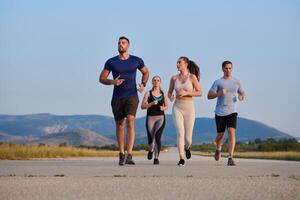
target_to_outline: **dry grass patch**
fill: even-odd
[[[235,153],[234,157],[239,158],[243,158],[262,159],[266,159],[283,160],[287,160],[300,161],[300,152],[290,151],[275,151],[273,152],[235,152]],[[194,155],[209,156],[214,156],[214,152],[202,152],[194,151],[193,153]],[[226,152],[222,153],[222,156],[228,156],[228,153],[224,153]]]
[[[100,150],[91,149],[87,149],[75,147],[68,147],[46,146],[28,145],[10,144],[0,144],[0,159],[15,160],[26,160],[36,158],[57,158],[80,157],[114,157],[118,156],[118,151]],[[145,152],[133,152],[133,155],[145,155]]]

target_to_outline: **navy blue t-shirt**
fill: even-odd
[[[114,86],[113,97],[111,98],[115,99],[119,99],[121,98],[128,97],[137,96],[136,77],[136,73],[137,69],[140,69],[144,67],[144,63],[142,59],[136,56],[130,55],[128,59],[126,60],[122,60],[117,56],[111,58],[107,60],[104,66],[104,69],[111,71],[114,79],[118,77],[120,74],[120,79],[125,79],[125,80],[122,84],[118,86]]]

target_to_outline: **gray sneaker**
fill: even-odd
[[[236,164],[233,159],[234,158],[230,158],[229,156],[227,165],[230,166],[236,166]]]
[[[125,164],[125,154],[124,154],[120,152],[119,155],[119,165],[122,166]]]
[[[130,154],[128,154],[126,160],[125,164],[131,165],[135,165],[135,163],[132,158],[132,155]]]
[[[221,151],[217,149],[215,151],[214,157],[216,161],[220,161],[219,160],[221,157]]]

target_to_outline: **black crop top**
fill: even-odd
[[[158,104],[154,105],[147,109],[147,115],[150,116],[164,115],[164,111],[162,111],[160,110],[160,106],[164,106],[164,94],[162,90],[161,93],[162,95],[160,97],[156,97],[152,94],[152,90],[149,91],[150,94],[148,98],[148,103],[150,103],[156,100],[157,102],[158,100]]]

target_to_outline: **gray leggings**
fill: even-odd
[[[146,122],[148,137],[148,143],[150,147],[150,151],[153,152],[154,150],[154,157],[157,158],[158,158],[161,146],[161,137],[162,133],[165,123],[164,124],[165,119],[164,115],[160,115],[156,116],[147,116],[147,122]]]

